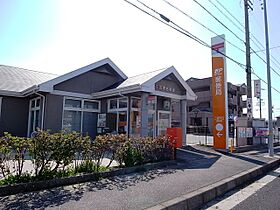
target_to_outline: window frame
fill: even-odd
[[[63,99],[63,106],[62,121],[61,128],[64,129],[65,129],[65,127],[63,123],[64,119],[64,115],[65,111],[77,111],[81,112],[80,125],[80,131],[78,132],[82,133],[83,131],[83,118],[84,112],[89,112],[100,113],[101,109],[101,102],[97,100],[85,99],[84,98],[68,97],[65,96]],[[81,108],[71,107],[65,107],[65,104],[66,100],[72,100],[81,101]],[[84,108],[84,104],[85,100],[87,102],[97,102],[98,104],[98,109],[92,109]]]
[[[129,114],[128,116],[129,106],[129,97],[120,97],[118,98],[112,98],[107,100],[107,112],[110,113],[116,113],[117,115],[117,121],[116,128],[116,132],[119,132],[119,113],[122,112],[126,112],[126,120],[128,124],[129,117],[128,119]],[[127,103],[127,107],[125,108],[119,108],[119,101],[123,99],[126,99]],[[117,108],[111,109],[110,106],[110,101],[112,101],[113,100],[117,100]],[[129,127],[127,127],[127,135],[128,133]]]
[[[33,98],[29,100],[29,105],[28,122],[28,136],[30,136],[32,132],[37,131],[36,130],[36,127],[34,130],[34,122],[36,118],[35,116],[32,123],[32,126],[31,124],[31,116],[32,114],[30,113],[34,112],[39,111],[39,115],[41,118],[42,116],[40,116],[41,114],[40,110],[41,108],[41,97],[39,96],[34,98]],[[37,100],[40,100],[39,102],[39,106],[36,106],[37,102]],[[34,100],[34,107],[32,107],[32,103]],[[40,124],[40,128],[42,129],[41,127],[41,123],[38,124]],[[32,130],[34,131],[31,132],[31,130]],[[41,120],[43,119],[39,119]]]
[[[128,97],[122,97],[118,98],[112,98],[107,100],[107,108],[108,112],[111,112],[124,111],[128,110],[128,103],[129,105],[128,101]],[[126,99],[127,103],[127,107],[125,108],[119,108],[119,101],[122,99]],[[110,108],[110,101],[114,101],[112,100],[117,100],[117,107],[113,109]]]

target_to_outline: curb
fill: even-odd
[[[177,164],[175,159],[168,161],[164,161],[156,163],[150,163],[143,165],[136,166],[127,168],[115,169],[111,171],[96,173],[84,174],[70,177],[58,178],[53,179],[27,183],[23,183],[1,186],[0,187],[0,197],[10,195],[27,192],[42,190],[58,187],[62,186],[75,184],[82,183],[90,181],[96,181],[100,178],[106,178],[138,172],[143,171],[159,168]]]
[[[192,192],[183,195],[149,208],[146,209],[150,210],[179,210],[188,210],[197,209],[203,205],[214,199],[219,196],[220,196],[233,189],[249,181],[254,180],[263,175],[269,171],[280,165],[280,159],[270,161],[270,162],[264,165],[255,167],[251,169],[242,172],[236,175],[227,178],[223,180],[207,186],[201,188]]]

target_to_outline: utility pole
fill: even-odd
[[[251,0],[244,0],[245,21],[245,30],[246,58],[246,71],[247,91],[247,119],[248,117],[247,126],[248,128],[252,127],[252,112],[253,108],[252,107],[252,96],[251,77],[251,59],[250,54],[251,56],[250,50],[251,52],[250,46],[250,42],[249,23],[249,16],[248,11],[249,9],[253,10]],[[251,137],[247,137],[247,144],[253,144],[253,138]]]
[[[244,0],[245,19],[245,32],[246,50],[246,70],[247,88],[247,99],[248,99],[252,98],[252,94],[251,79],[251,66],[250,49],[250,42],[249,25],[249,16],[248,11],[249,9],[253,10],[252,5],[251,7],[252,3],[251,0]],[[248,113],[247,111],[247,115],[248,117],[252,116],[252,113]]]
[[[266,4],[266,0],[263,0],[264,17],[265,29],[266,47],[266,54],[267,70],[267,74],[268,92],[268,119],[269,131],[268,148],[268,152],[270,157],[274,156],[273,141],[273,130],[272,111],[272,106],[271,87],[271,81],[270,62],[269,41],[268,30],[267,11]]]

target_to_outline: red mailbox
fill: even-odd
[[[178,148],[182,147],[182,128],[167,128],[167,137],[169,137],[171,141],[171,143],[175,142],[175,147]]]

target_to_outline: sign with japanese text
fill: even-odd
[[[259,98],[261,97],[261,84],[260,80],[254,80],[254,97]]]
[[[211,38],[212,56],[212,91],[213,113],[213,127],[214,149],[228,149],[228,119],[227,96],[227,82],[226,75],[225,54],[225,50],[224,35],[219,36]]]

